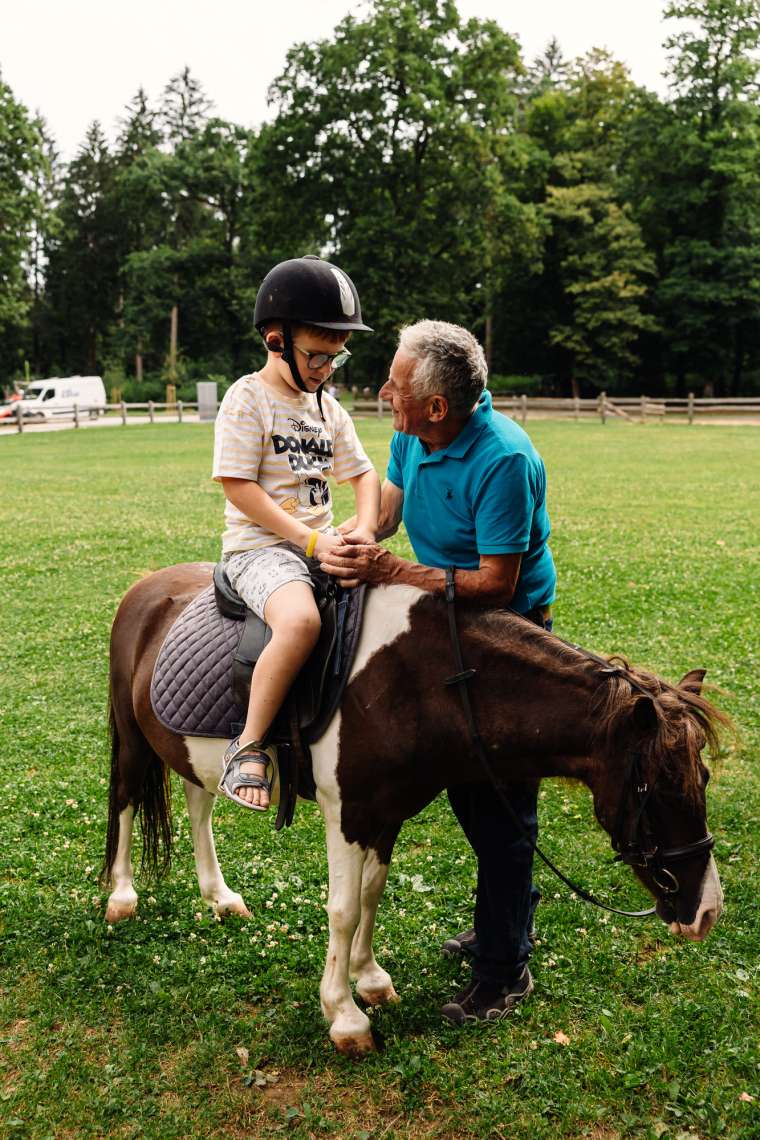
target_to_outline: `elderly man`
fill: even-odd
[[[490,394],[486,391],[487,369],[481,346],[467,330],[444,322],[424,321],[404,329],[381,395],[392,404],[394,434],[381,502],[379,538],[393,534],[403,518],[418,564],[407,561],[378,545],[346,545],[325,556],[322,567],[347,583],[404,583],[443,595],[446,568],[454,565],[457,596],[490,605],[509,606],[541,626],[551,629],[550,608],[557,579],[549,547],[545,468],[526,433],[512,421],[493,412]],[[444,942],[444,952],[467,955],[472,961],[472,980],[441,1012],[454,1023],[498,1019],[509,1013],[534,988],[528,964],[532,915],[539,895],[532,885],[532,864],[537,832],[537,785],[512,784],[509,798],[523,828],[522,834],[488,783],[471,783],[449,788],[449,801],[478,859],[478,872],[474,927]]]

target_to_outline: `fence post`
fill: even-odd
[[[579,421],[580,417],[580,399],[577,395],[573,400],[574,412],[574,417],[575,421]]]
[[[148,402],[148,408],[150,423],[153,424],[154,422],[154,403],[151,399]]]
[[[76,428],[80,427],[79,403],[76,400],[74,403],[74,424]]]
[[[384,413],[384,402],[382,398],[378,392],[377,403],[377,414],[378,418],[382,418]]]
[[[178,422],[182,424],[183,416],[183,401],[179,400],[176,405],[177,409],[177,414]]]
[[[21,401],[18,401],[15,408],[17,422],[18,432],[23,432],[24,428],[23,423],[23,412],[21,406]]]
[[[607,415],[606,404],[607,398],[606,391],[602,391],[598,398],[598,406],[601,423],[606,425],[606,413]]]
[[[528,406],[528,399],[526,394],[522,394],[520,398],[521,410],[521,419],[523,424],[525,424],[527,420]]]
[[[640,416],[641,422],[646,422],[647,410],[647,400],[646,396],[642,395],[640,397]]]
[[[126,403],[122,400],[120,403],[122,424],[126,427],[127,419],[127,408]]]
[[[688,416],[688,423],[691,424],[693,423],[694,415],[694,398],[695,400],[694,394],[691,390],[688,394],[688,404],[687,408]]]

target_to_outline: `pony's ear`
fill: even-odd
[[[686,691],[698,695],[701,693],[702,685],[707,671],[703,669],[696,669],[688,672],[684,675],[678,683],[677,687]]]
[[[633,720],[637,728],[643,732],[651,731],[656,728],[658,721],[654,703],[651,697],[647,696],[642,696],[636,703],[633,710]]]

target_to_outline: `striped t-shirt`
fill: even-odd
[[[351,418],[335,399],[323,391],[322,402],[325,420],[321,420],[315,394],[305,393],[284,397],[270,388],[256,372],[241,378],[229,388],[222,401],[216,421],[212,478],[218,481],[225,477],[256,481],[276,504],[312,529],[327,531],[333,520],[331,492],[325,477],[332,475],[339,482],[344,482],[373,468],[359,440]],[[225,529],[222,542],[224,553],[258,548],[283,542],[280,537],[260,527],[227,500],[225,507]]]

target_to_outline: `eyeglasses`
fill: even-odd
[[[349,350],[344,348],[339,352],[335,354],[323,353],[319,352],[315,353],[304,349],[294,342],[294,347],[303,355],[307,357],[307,368],[311,371],[318,371],[329,364],[333,372],[344,365],[352,355]]]

